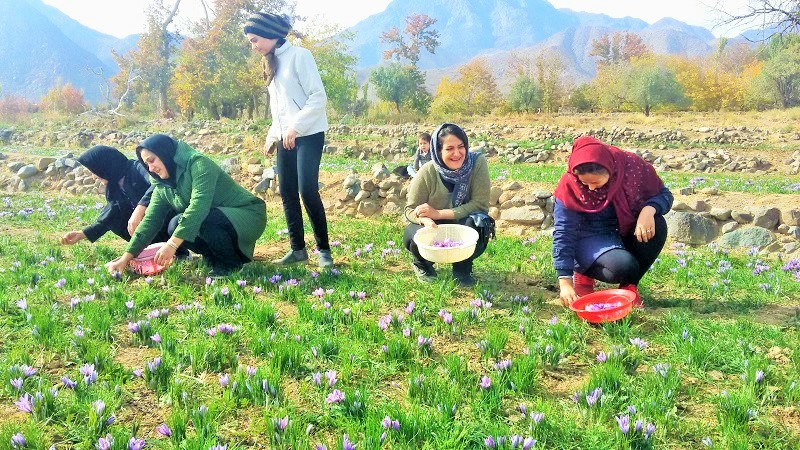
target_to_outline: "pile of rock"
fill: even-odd
[[[752,210],[748,209],[733,209],[721,207],[711,207],[706,201],[699,200],[686,203],[677,200],[673,206],[673,210],[665,216],[668,223],[669,236],[674,241],[697,245],[706,244],[718,239],[721,246],[728,248],[756,248],[765,252],[775,252],[794,253],[800,250],[800,208],[783,211],[774,207],[764,207]]]
[[[0,175],[0,187],[8,190],[22,192],[38,185],[39,189],[54,190],[64,193],[77,194],[104,193],[104,186],[69,153],[58,158],[50,157],[39,158],[36,163],[26,163],[19,161],[11,162],[6,165],[9,173]]]
[[[631,150],[653,164],[657,171],[677,171],[710,173],[726,171],[731,172],[740,172],[757,174],[773,170],[772,165],[769,161],[758,157],[732,156],[724,150],[705,150],[693,151],[680,155],[656,155],[647,150]]]
[[[517,142],[512,142],[497,150],[497,154],[511,164],[528,163],[543,163],[550,162],[553,158],[554,152],[558,150],[569,150],[569,144],[554,145],[556,144],[548,145],[542,144],[535,147],[520,147]]]

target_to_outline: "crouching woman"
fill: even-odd
[[[473,255],[466,260],[453,264],[453,277],[461,286],[471,286],[477,283],[472,273],[473,261],[485,251],[488,239],[494,228],[494,221],[487,215],[490,187],[488,164],[483,154],[468,152],[468,140],[465,132],[457,125],[445,123],[434,132],[431,142],[432,163],[423,165],[410,184],[405,211],[406,218],[410,221],[404,231],[404,246],[412,253],[415,273],[423,281],[430,282],[437,276],[433,263],[423,258],[413,240],[414,234],[423,227],[435,227],[439,224],[454,223],[470,226],[477,229],[480,237]]]
[[[176,214],[168,223],[169,240],[155,255],[155,263],[162,265],[168,264],[179,248],[184,247],[203,256],[204,260],[212,267],[212,274],[223,275],[238,269],[245,263],[252,260],[256,241],[263,232],[266,225],[266,210],[265,203],[238,184],[216,164],[206,156],[194,150],[185,143],[163,134],[154,134],[143,141],[137,148],[137,157],[146,165],[155,185],[150,204],[140,225],[133,235],[125,253],[121,257],[105,264],[110,273],[122,271],[128,263],[147,245],[170,214]]]
[[[568,164],[568,169],[561,178],[555,192],[553,258],[559,281],[561,302],[566,306],[578,298],[594,291],[595,280],[616,284],[635,293],[635,306],[643,306],[638,293],[638,284],[661,252],[667,238],[667,225],[663,216],[672,208],[673,196],[656,173],[652,165],[637,155],[604,143],[592,137],[586,136],[575,140]]]

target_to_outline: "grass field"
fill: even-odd
[[[154,277],[110,277],[101,266],[119,253],[122,244],[107,236],[95,245],[58,246],[55,239],[65,230],[82,227],[96,216],[99,197],[59,198],[42,193],[4,197],[0,206],[0,448],[161,449],[329,448],[386,449],[535,448],[539,449],[676,448],[788,449],[800,447],[800,313],[795,309],[800,292],[800,261],[769,259],[755,252],[736,254],[711,246],[694,249],[677,245],[666,249],[641,286],[646,308],[610,326],[588,326],[558,304],[548,237],[500,235],[476,263],[477,287],[459,289],[443,266],[435,284],[422,284],[414,278],[408,255],[399,248],[403,228],[395,217],[378,220],[337,218],[330,224],[337,270],[320,272],[312,265],[283,269],[259,260],[227,278],[207,279],[205,266],[197,260],[181,263]],[[268,228],[258,244],[258,254],[278,254],[288,247],[281,211],[272,203]]]

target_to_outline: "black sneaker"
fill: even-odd
[[[435,281],[437,275],[435,270],[433,266],[429,264],[419,264],[415,262],[412,266],[417,277],[421,281],[425,283],[431,283]]]

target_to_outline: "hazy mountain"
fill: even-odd
[[[93,103],[103,100],[100,87],[105,80],[97,72],[109,77],[119,72],[111,57],[110,48],[117,48],[124,52],[136,43],[134,38],[123,40],[103,34],[84,26],[55,9],[37,0],[0,0],[0,85],[3,94],[14,93],[36,101],[60,80],[84,91],[85,98]]]

